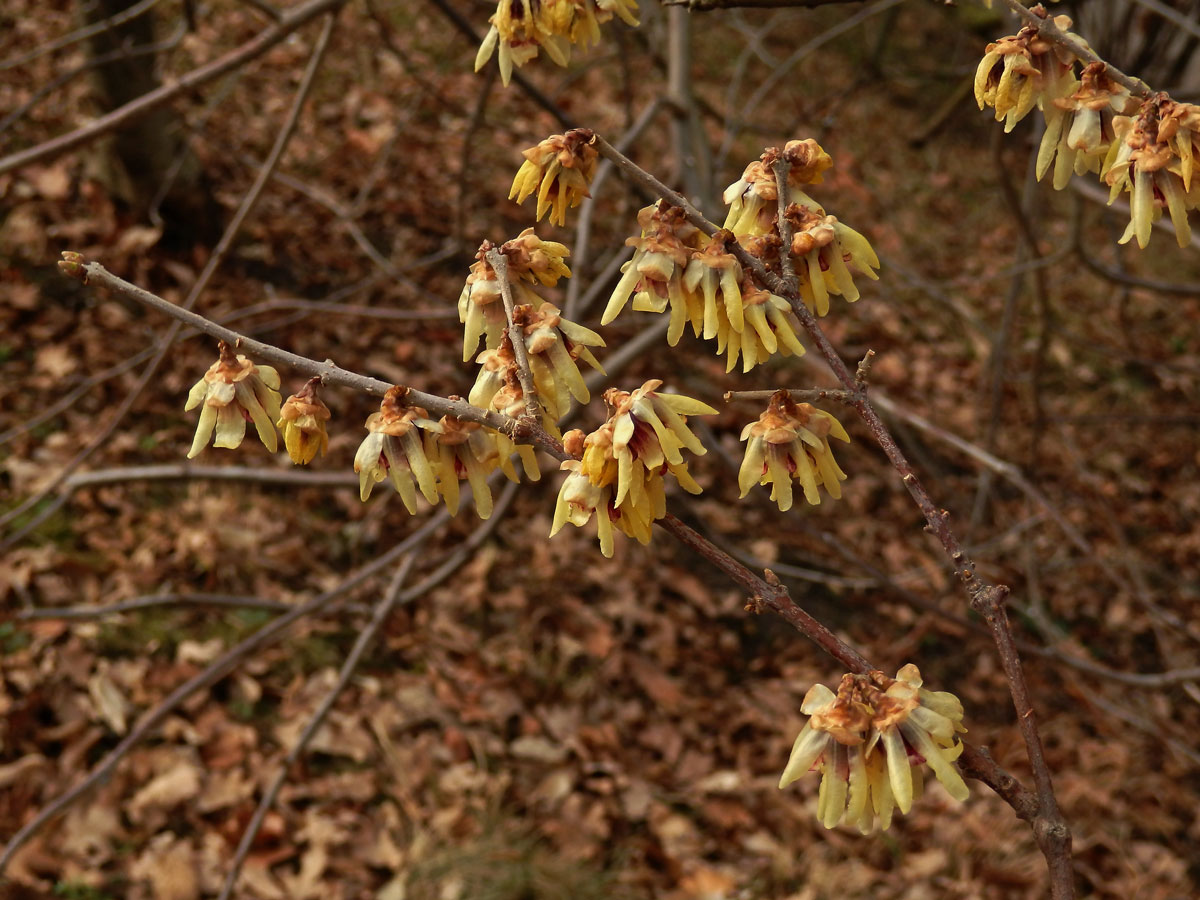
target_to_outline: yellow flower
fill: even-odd
[[[976,72],[974,84],[975,97],[981,111],[986,105],[994,108],[996,121],[1004,121],[1006,134],[1036,106],[1050,111],[1055,101],[1070,94],[1076,85],[1073,73],[1075,58],[1068,50],[1041,37],[1035,27],[1027,25],[1016,34],[989,44]],[[1069,17],[1061,15],[1054,18],[1054,24],[1065,32],[1072,25]],[[1044,17],[1048,14],[1042,8],[1039,14]]]
[[[1105,63],[1097,62],[1086,65],[1081,73],[1081,82],[1075,82],[1073,92],[1044,106],[1046,126],[1039,148],[1036,166],[1036,176],[1040,180],[1054,163],[1053,186],[1060,191],[1069,183],[1072,173],[1081,175],[1087,172],[1099,172],[1114,138],[1113,115],[1126,113],[1132,101],[1129,90],[1110,79]]]
[[[773,165],[781,157],[789,163],[787,202],[817,207],[816,203],[800,188],[805,185],[822,183],[824,172],[833,166],[832,159],[814,139],[788,141],[784,148],[768,148],[759,159],[747,166],[741,178],[726,189],[723,195],[724,202],[730,207],[724,226],[740,238],[744,236],[769,233],[775,226],[778,212],[778,194]]]
[[[669,345],[675,346],[689,317],[687,297],[683,283],[683,275],[694,252],[708,243],[704,234],[687,220],[683,211],[662,201],[639,211],[638,217],[642,236],[627,238],[626,244],[635,248],[634,256],[622,267],[623,275],[616,286],[601,319],[601,325],[610,324],[633,296],[633,310],[662,313],[670,306],[670,320],[667,337]]]
[[[743,372],[748,372],[756,365],[764,362],[777,351],[781,356],[803,355],[805,351],[796,333],[799,324],[786,300],[759,287],[746,277],[740,287],[744,327],[739,331],[734,330],[731,324],[725,329],[719,321],[717,341],[717,353],[727,352],[727,372],[732,371],[741,356],[743,363]]]
[[[796,270],[804,303],[815,315],[824,316],[829,312],[829,294],[839,295],[849,302],[859,300],[860,294],[853,280],[852,269],[875,281],[879,279],[875,271],[879,266],[879,260],[865,237],[833,216],[805,206],[793,204],[787,208],[786,216],[793,229],[791,252],[796,264]]]
[[[545,286],[554,286],[560,278],[572,276],[564,259],[570,255],[569,249],[562,243],[540,239],[531,226],[522,231],[517,237],[506,242],[500,248],[506,257],[510,277],[538,283]]]
[[[685,448],[700,456],[707,451],[686,425],[685,415],[716,414],[712,407],[687,397],[656,392],[662,381],[652,379],[632,393],[611,388],[603,395],[613,415],[590,435],[574,429],[564,437],[564,448],[582,458],[563,462],[560,469],[569,472],[560,489],[550,536],[554,536],[568,522],[581,528],[596,513],[598,536],[603,556],[613,556],[613,526],[643,544],[650,543],[652,523],[666,515],[664,473],[670,473],[684,489],[697,495],[702,490],[689,473],[681,452]]]
[[[693,331],[708,340],[717,336],[723,319],[727,325],[739,333],[743,327],[743,309],[740,288],[742,269],[735,257],[725,249],[733,233],[723,230],[716,233],[704,249],[693,254],[684,272],[684,284]]]
[[[253,422],[263,444],[271,453],[277,450],[277,435],[273,422],[280,414],[279,375],[273,367],[256,365],[243,356],[237,354],[223,341],[219,343],[219,358],[189,392],[185,411],[203,404],[192,446],[186,456],[190,459],[198,455],[215,432],[214,446],[233,449],[239,447],[244,438],[246,421]]]
[[[319,454],[325,454],[329,441],[325,423],[330,417],[330,411],[315,393],[321,379],[315,376],[297,393],[291,396],[284,402],[276,426],[283,431],[285,448],[294,463],[304,465],[309,463]]]
[[[590,197],[589,186],[596,173],[598,153],[593,145],[594,133],[587,129],[574,129],[560,135],[553,135],[532,148],[522,151],[525,159],[513,182],[509,197],[521,204],[536,191],[537,197],[536,220],[540,221],[548,210],[551,223],[564,227],[567,208],[576,208],[584,197]]]
[[[590,394],[576,363],[576,359],[582,359],[603,375],[604,370],[588,348],[605,345],[603,339],[593,331],[562,317],[558,308],[546,302],[537,311],[528,306],[517,307],[514,311],[514,324],[523,334],[538,399],[555,422],[568,412],[571,396],[581,403],[590,402]]]
[[[426,449],[428,457],[436,459],[437,491],[443,498],[450,513],[456,515],[459,507],[459,481],[464,478],[469,482],[477,512],[481,519],[489,519],[493,508],[493,500],[486,476],[498,466],[498,455],[493,432],[475,423],[463,421],[448,415],[440,420],[440,432],[426,432]]]
[[[608,22],[616,15],[633,27],[638,24],[634,14],[637,9],[636,0],[501,0],[494,15],[490,18],[491,26],[477,54],[474,71],[479,71],[499,47],[499,62],[502,81],[506,86],[511,78],[513,65],[520,66],[538,56],[539,48],[544,49],[557,65],[566,66],[569,61],[571,43],[577,43],[584,47],[599,41],[599,25]]]
[[[818,818],[827,829],[843,822],[857,826],[864,835],[875,827],[888,828],[895,808],[906,814],[923,789],[923,764],[928,766],[953,798],[962,802],[970,791],[952,763],[963,750],[957,734],[966,730],[962,725],[963,707],[953,693],[924,691],[919,670],[909,663],[892,680],[879,671],[842,677],[836,694],[820,683],[809,690],[800,709],[810,718],[796,739],[778,787],[782,789],[816,767],[822,774],[818,803]]]
[[[835,417],[806,403],[795,404],[786,390],[773,394],[767,409],[757,421],[747,425],[740,436],[749,441],[739,475],[740,496],[744,498],[755,483],[772,485],[771,497],[783,512],[791,508],[793,501],[792,480],[799,480],[807,503],[820,504],[819,485],[824,485],[829,494],[836,499],[841,497],[840,481],[846,478],[834,459],[829,443],[830,436],[849,443],[849,436]]]
[[[1200,206],[1200,182],[1192,183],[1195,156],[1200,153],[1200,107],[1174,102],[1164,93],[1146,101],[1137,117],[1118,116],[1112,121],[1116,137],[1109,149],[1103,168],[1103,178],[1110,187],[1110,204],[1124,191],[1130,194],[1131,221],[1119,243],[1125,243],[1135,236],[1140,247],[1145,248],[1150,236],[1152,223],[1160,218],[1164,207],[1169,211],[1179,247],[1189,246],[1191,235],[1187,211]]]
[[[438,423],[429,419],[425,410],[419,407],[404,407],[401,401],[407,389],[396,385],[385,394],[379,411],[368,417],[365,424],[369,433],[356,452],[353,469],[360,476],[360,497],[364,502],[368,499],[375,484],[389,478],[410,513],[416,513],[416,492],[417,488],[429,503],[436,504],[438,499],[434,469],[421,436],[421,430],[436,432],[442,428]]]

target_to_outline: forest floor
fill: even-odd
[[[1033,137],[1027,121],[1009,136],[973,105],[968,84],[986,42],[1016,29],[998,15],[973,28],[964,13],[913,4],[878,14],[798,61],[756,105],[751,96],[782,59],[859,7],[696,14],[692,87],[713,156],[710,205],[764,147],[815,136],[836,164],[812,195],[872,241],[884,266],[854,306],[836,301],[824,328],[850,364],[875,350],[870,389],[900,410],[887,421],[988,577],[1012,587],[1012,611],[1060,804],[1071,827],[1081,896],[1182,900],[1200,891],[1200,680],[1124,678],[1200,665],[1200,300],[1105,279],[1083,257],[1132,279],[1200,282],[1198,257],[1158,231],[1146,251],[1117,246],[1122,217],[1084,196],[1024,184]],[[817,776],[776,789],[812,683],[837,684],[838,665],[663,532],[602,558],[591,528],[548,536],[560,475],[547,457],[538,484],[523,484],[480,547],[443,582],[396,608],[282,790],[250,850],[235,896],[251,898],[706,898],[1036,898],[1046,896],[1046,868],[1028,827],[982,784],[959,806],[936,785],[884,834],[824,829],[815,818]],[[136,403],[82,471],[123,470],[75,490],[0,563],[0,840],[4,840],[117,746],[143,713],[288,606],[334,588],[425,523],[382,485],[362,504],[351,464],[373,399],[329,388],[330,450],[310,467],[324,485],[249,439],[238,452],[208,449],[196,464],[254,469],[260,480],[149,478],[145,467],[182,463],[196,424],[183,399],[216,355],[210,338],[183,336]],[[534,223],[532,208],[505,200],[523,150],[562,128],[518,88],[470,70],[475,50],[432,5],[352,4],[343,12],[294,139],[196,309],[260,340],[430,393],[467,395],[475,367],[463,363],[455,301],[480,240],[503,241]],[[690,338],[637,355],[612,380],[628,390],[651,378],[719,408],[701,435],[711,451],[690,466],[705,493],[668,496],[669,508],[730,551],[780,574],[797,601],[888,673],[914,661],[930,686],[962,697],[970,739],[1028,784],[1029,768],[995,649],[894,472],[850,410],[831,407],[853,439],[837,456],[848,476],[842,499],[780,513],[759,488],[738,502],[739,432],[760,408],[721,399],[726,390],[834,385],[814,353],[727,375],[708,343]],[[0,896],[189,900],[216,895],[260,797],[325,695],[393,575],[390,567],[179,705],[100,785],[27,843],[10,865]],[[196,232],[130,215],[96,145],[0,177],[0,513],[36,494],[109,422],[168,323],[157,313],[59,277],[53,261],[70,249],[177,303],[213,250]],[[291,102],[320,27],[316,21],[238,73],[174,103],[224,223],[251,186]],[[651,6],[640,30],[608,26],[602,44],[564,71],[542,58],[521,70],[575,122],[616,140],[664,90],[665,11]],[[247,40],[268,22],[250,3],[217,2],[160,61],[166,81]],[[613,176],[598,193],[587,257],[572,262],[584,293],[633,229],[640,200]],[[85,77],[54,90],[0,138],[6,153],[86,122],[96,113]],[[0,59],[72,30],[74,4],[19,0],[0,16]],[[85,57],[78,46],[0,72],[0,113]],[[234,606],[171,603],[105,616],[33,618],[31,611],[194,593],[254,599]],[[666,105],[628,153],[668,182],[681,183]],[[480,525],[468,510],[421,544],[410,582],[421,580]],[[659,319],[628,311],[602,332],[611,354]],[[599,329],[600,300],[572,304],[581,323]],[[565,229],[537,228],[578,249],[577,209]],[[487,5],[457,3],[482,32]],[[579,418],[586,429],[603,416],[596,401]],[[175,5],[163,5],[160,32],[174,28]],[[285,395],[305,379],[283,371]]]

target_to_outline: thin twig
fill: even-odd
[[[293,608],[293,604],[256,597],[202,593],[190,594],[178,594],[168,593],[137,597],[116,603],[101,606],[41,607],[22,610],[15,615],[18,620],[88,620],[164,606],[213,606],[254,609],[275,612],[285,612]]]
[[[793,234],[791,224],[786,215],[789,197],[788,180],[791,163],[781,155],[773,163],[773,173],[775,177],[777,197],[777,226],[781,243],[780,255],[780,266],[784,283],[794,292],[799,292],[799,283],[795,273],[792,255]]]
[[[137,3],[106,19],[78,29],[52,41],[47,42],[20,56],[0,62],[0,72],[29,63],[45,55],[67,47],[125,23],[147,12],[161,0],[142,0]]]
[[[289,367],[308,375],[321,377],[323,382],[382,397],[394,385],[341,368],[331,360],[317,361],[247,337],[155,295],[112,274],[99,264],[68,261],[59,265],[69,274],[81,278],[88,284],[107,288],[137,302],[153,307],[198,330],[238,348],[257,358]],[[404,401],[440,415],[451,415],[513,435],[518,427],[517,421],[496,412],[485,411],[462,400],[452,400],[409,388]],[[565,458],[560,445],[541,430],[539,425],[529,437],[528,441],[561,460]]]

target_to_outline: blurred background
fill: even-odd
[[[936,787],[884,835],[825,829],[815,819],[817,777],[777,791],[807,689],[842,672],[781,619],[749,612],[737,587],[662,532],[647,548],[619,538],[615,560],[601,558],[591,528],[547,538],[559,477],[553,460],[482,528],[470,510],[444,525],[381,489],[361,504],[351,462],[375,399],[329,388],[330,451],[305,471],[251,442],[183,464],[195,424],[185,393],[216,357],[212,339],[172,328],[162,314],[60,277],[59,252],[78,250],[119,276],[264,342],[431,393],[467,395],[476,367],[462,362],[456,299],[480,241],[502,242],[534,224],[533,209],[506,200],[524,149],[571,125],[593,128],[721,221],[720,194],[765,147],[813,136],[836,163],[812,197],[872,241],[883,267],[853,306],[838,301],[823,326],[850,365],[875,350],[870,386],[898,440],[988,578],[1005,583],[1062,809],[1072,827],[1080,896],[1174,900],[1197,894],[1200,791],[1200,529],[1200,256],[1159,227],[1146,251],[1117,245],[1129,216],[1092,177],[1057,192],[1031,178],[1039,116],[1007,134],[974,104],[970,85],[986,44],[1020,27],[1002,10],[889,0],[799,9],[684,10],[643,3],[640,28],[607,24],[601,44],[560,69],[542,54],[504,89],[494,64],[471,71],[493,5],[474,2],[8,1],[0,16],[0,840],[8,838],[127,739],[140,716],[261,629],[316,597],[329,600],[178,703],[117,761],[109,777],[24,844],[7,866],[2,897],[191,898],[218,896],[263,793],[283,774],[277,800],[247,841],[237,898],[909,898],[1046,896],[1045,866],[1027,826],[981,784],[961,807]],[[670,510],[753,567],[771,566],[801,604],[888,673],[914,661],[930,686],[962,697],[970,739],[1028,783],[1028,767],[995,651],[893,470],[849,410],[832,407],[854,439],[837,457],[849,476],[842,499],[780,513],[760,489],[737,502],[738,435],[762,405],[722,401],[724,391],[834,386],[815,352],[728,375],[710,343],[688,337],[668,349],[661,317],[628,312],[602,331],[610,382],[630,391],[651,377],[722,410],[698,427],[710,452],[690,465],[705,493],[669,496]],[[1196,0],[1100,0],[1057,7],[1102,56],[1179,100],[1200,101]],[[562,229],[540,222],[537,233],[571,246],[574,278],[546,295],[595,329],[646,200],[608,171]],[[282,40],[117,128],[55,154],[32,149],[265,39]],[[395,602],[305,752],[288,757],[381,602]],[[598,399],[576,415],[587,430],[605,417]],[[282,370],[285,396],[307,379]]]

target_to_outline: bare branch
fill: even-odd
[[[60,38],[47,42],[20,56],[0,62],[0,71],[24,65],[45,55],[65,48],[108,30],[119,26],[147,12],[161,0],[141,0],[141,1],[106,19],[76,30]]]

